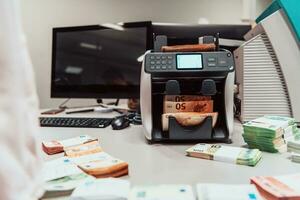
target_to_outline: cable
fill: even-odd
[[[67,109],[68,107],[64,105],[71,99],[69,98],[67,99],[60,104],[59,107],[61,109]]]

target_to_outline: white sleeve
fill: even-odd
[[[20,21],[19,4],[19,0],[0,0],[0,94],[0,181],[1,185],[0,190],[0,199],[11,200],[26,200],[37,199],[41,193],[41,181],[40,174],[42,162],[39,155],[38,146],[36,141],[38,128],[38,100],[35,87],[33,70],[26,46],[26,43]]]

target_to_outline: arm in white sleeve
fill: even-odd
[[[19,4],[17,0],[0,0],[0,94],[0,185],[0,199],[11,200],[26,200],[37,199],[40,194],[41,179],[39,175],[41,168],[41,161],[36,141],[38,128],[38,102],[34,80],[33,70],[26,46],[25,38],[21,26],[19,15]]]

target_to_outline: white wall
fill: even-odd
[[[52,34],[52,28],[55,27],[96,24],[109,22],[132,21],[138,21],[149,20],[159,22],[171,22],[196,23],[200,17],[204,17],[208,19],[210,23],[224,24],[241,23],[242,9],[242,0],[149,0],[21,0],[22,4],[22,15],[23,23],[28,42],[29,49],[36,74],[36,78],[38,93],[40,100],[40,105],[42,108],[51,107],[56,107],[63,99],[50,99],[51,54]],[[85,100],[78,102],[86,104],[91,103]],[[258,0],[258,2],[264,2],[270,0]]]

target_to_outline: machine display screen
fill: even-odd
[[[178,54],[177,57],[177,69],[202,69],[202,55],[200,54]]]

